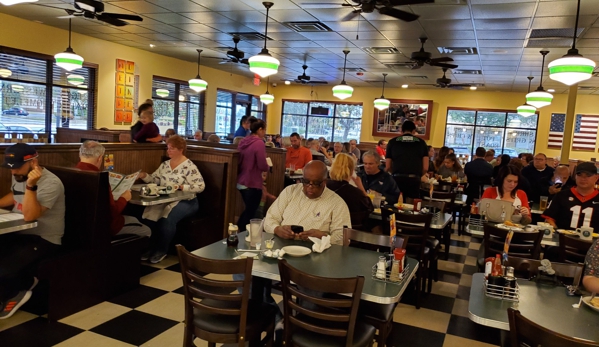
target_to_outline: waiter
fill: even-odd
[[[427,172],[429,163],[428,150],[425,141],[415,136],[416,128],[415,123],[407,119],[402,125],[402,135],[394,138],[389,141],[387,145],[386,156],[386,171],[393,175],[401,192],[403,193],[404,197],[418,198],[421,178]]]

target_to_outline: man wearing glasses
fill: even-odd
[[[344,201],[336,194],[326,187],[327,171],[326,165],[320,161],[310,161],[304,168],[301,183],[289,186],[284,189],[269,209],[264,222],[264,228],[266,232],[275,234],[283,239],[292,239],[297,236],[305,241],[309,236],[320,238],[326,235],[331,235],[331,244],[342,244],[344,226],[351,226],[351,220],[349,210]],[[302,226],[304,231],[297,234],[292,231],[291,225]]]

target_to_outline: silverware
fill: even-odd
[[[573,304],[572,307],[575,308],[579,308],[582,302],[583,297],[581,294],[580,299],[578,304]]]

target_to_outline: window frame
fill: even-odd
[[[466,126],[473,127],[473,142],[470,154],[470,158],[472,158],[476,149],[474,145],[474,139],[479,128],[489,129],[490,128],[500,128],[504,130],[504,135],[501,142],[501,148],[502,154],[505,147],[505,142],[506,138],[505,135],[507,130],[514,130],[518,131],[527,130],[525,131],[534,130],[535,132],[534,146],[532,152],[535,153],[537,144],[539,117],[539,113],[537,110],[535,113],[537,117],[536,128],[507,127],[508,119],[508,113],[517,114],[516,110],[493,109],[481,108],[473,108],[455,107],[447,106],[445,129],[443,138],[444,140],[443,145],[446,146],[446,139],[448,127],[449,125],[460,126]],[[477,123],[479,112],[484,112],[505,113],[505,121],[503,126],[479,125]],[[462,124],[458,123],[452,123],[448,122],[449,112],[452,111],[468,111],[475,112],[473,123]]]
[[[174,102],[173,129],[178,133],[179,123],[179,109],[180,103],[193,104],[189,101],[181,101],[179,100],[181,89],[181,85],[188,86],[189,82],[162,76],[154,75],[152,77],[152,100],[165,100]],[[197,129],[204,131],[205,110],[206,100],[206,90],[196,93],[199,97],[198,123],[194,128],[184,134],[179,134],[186,137],[188,136],[192,136]],[[175,94],[172,99],[170,96],[166,98],[154,98],[154,81],[157,80],[163,82],[175,84]],[[187,115],[189,118],[189,107],[188,105]]]
[[[358,118],[351,118],[347,117],[349,119],[360,120],[361,123],[364,118],[364,109],[363,102],[330,101],[328,100],[312,100],[290,99],[282,99],[280,120],[281,118],[279,133],[283,136],[289,136],[289,134],[283,134],[283,118],[285,114],[292,116],[299,116],[306,117],[306,130],[304,134],[300,134],[303,138],[307,138],[308,130],[308,126],[310,118],[325,118],[332,119],[333,123],[333,126],[331,130],[331,137],[330,142],[334,142],[335,134],[335,120],[345,117],[337,117],[337,105],[354,105],[362,107],[362,117]],[[332,116],[310,115],[310,103],[325,103],[334,104],[334,107],[332,111]],[[308,104],[307,113],[305,114],[285,113],[285,102],[305,103]],[[362,123],[360,129],[360,135],[355,139],[359,144],[362,131]]]
[[[257,118],[265,121],[268,107],[269,106],[264,104],[260,101],[260,97],[257,95],[240,92],[222,88],[217,88],[216,109],[220,107],[230,109],[231,113],[231,118],[229,124],[229,133],[224,133],[226,134],[216,132],[216,124],[214,129],[217,135],[226,137],[235,133],[235,132],[239,126],[238,122],[236,120],[235,105],[240,103],[247,104],[246,109],[246,116],[251,116],[254,112],[262,116]],[[231,94],[231,107],[223,106],[218,106],[218,94],[219,92]],[[253,104],[252,99],[255,98],[262,109],[260,110],[254,110],[252,107]],[[249,97],[249,101],[237,101],[237,95],[244,95]],[[218,113],[215,109],[215,115]]]

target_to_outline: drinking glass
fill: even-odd
[[[295,171],[295,164],[290,164],[289,167],[290,171],[290,175],[294,175]]]
[[[262,240],[262,219],[251,219],[250,222],[250,246],[252,247],[256,247],[261,244]]]
[[[271,249],[274,247],[274,240],[272,239],[268,239],[264,241],[265,243],[265,245],[266,249],[270,250]]]
[[[541,211],[544,211],[547,207],[548,201],[548,197],[546,196],[541,196],[540,199],[540,205],[539,207]]]

